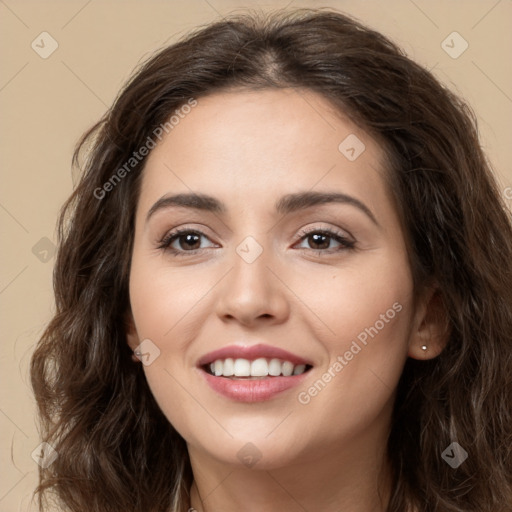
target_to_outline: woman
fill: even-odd
[[[148,60],[131,79],[103,119],[84,136],[73,158],[77,165],[83,148],[91,145],[80,182],[63,209],[59,224],[60,244],[54,275],[57,309],[32,358],[32,381],[41,414],[42,437],[59,455],[41,474],[40,495],[52,490],[65,511],[339,511],[510,511],[512,500],[511,358],[512,338],[512,224],[478,140],[475,118],[468,107],[385,37],[334,11],[306,9],[269,16],[238,15],[202,28]]]

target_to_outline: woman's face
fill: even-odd
[[[422,319],[412,304],[413,285],[403,234],[383,177],[383,153],[377,143],[355,125],[336,114],[324,98],[312,92],[287,89],[217,93],[201,99],[168,133],[147,158],[136,215],[135,238],[130,279],[130,298],[135,330],[127,337],[132,350],[140,344],[148,384],[164,414],[188,444],[191,457],[238,465],[257,463],[261,469],[317,460],[331,453],[368,445],[377,438],[382,445],[387,435],[394,394],[407,355],[419,354],[415,334]],[[208,375],[202,364],[217,359],[215,371],[228,375]],[[251,367],[255,374],[299,372],[290,376],[246,376]],[[232,349],[264,345],[250,354]],[[194,202],[191,193],[212,198]],[[180,202],[161,199],[183,194]],[[302,374],[300,363],[308,363],[312,367]],[[226,353],[208,355],[229,346]]]

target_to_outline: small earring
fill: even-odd
[[[421,348],[424,352],[425,351],[427,350],[427,347],[428,346],[425,345],[421,346]]]

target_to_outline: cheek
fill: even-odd
[[[306,324],[332,355],[348,350],[352,341],[358,339],[363,343],[372,339],[383,340],[379,346],[385,346],[388,351],[395,347],[402,351],[408,339],[408,329],[411,318],[412,278],[407,262],[398,254],[387,254],[383,252],[379,257],[365,257],[339,268],[329,267],[312,275],[294,276],[292,270],[285,278],[302,302],[300,315],[304,315]]]
[[[169,421],[182,436],[188,437],[190,429],[189,422],[191,403],[190,395],[185,391],[187,371],[185,356],[189,335],[184,335],[183,327],[189,325],[195,314],[194,306],[204,293],[184,278],[185,273],[171,269],[153,266],[145,259],[134,256],[130,278],[130,301],[139,340],[148,339],[157,347],[156,352],[157,356],[143,368],[149,388],[158,405]],[[190,331],[190,337],[195,335]]]
[[[134,252],[130,277],[130,303],[139,340],[149,339],[157,347],[156,351],[157,355],[150,364],[143,366],[148,384],[155,399],[166,416],[180,433],[186,431],[184,419],[188,418],[194,403],[190,398],[187,379],[190,379],[193,363],[188,355],[188,349],[191,342],[199,336],[199,331],[204,323],[204,310],[208,295],[217,280],[210,273],[194,270],[192,266],[176,268],[164,265],[161,260],[153,260],[145,255]],[[212,305],[210,300],[209,306],[210,312]]]
[[[318,371],[312,386],[303,388],[300,403],[309,403],[319,414],[327,410],[335,422],[349,410],[358,411],[369,419],[379,411],[390,398],[399,380],[407,355],[412,315],[412,277],[407,264],[399,256],[379,258],[374,258],[369,266],[345,267],[327,278],[314,281],[319,285],[323,283],[328,286],[314,288],[310,286],[308,294],[305,283],[300,293],[307,294],[309,308],[319,315],[309,324],[320,326],[313,332],[327,356],[326,361]]]
[[[171,338],[180,327],[180,322],[187,322],[195,314],[194,310],[211,287],[204,278],[204,274],[189,268],[167,267],[160,262],[138,258],[134,256],[130,278],[130,302],[139,336],[158,339],[162,343]]]

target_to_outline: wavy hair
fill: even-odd
[[[103,118],[82,137],[75,150],[72,164],[82,168],[81,179],[61,210],[58,222],[58,252],[54,269],[55,314],[40,339],[31,360],[31,381],[38,406],[41,437],[59,453],[51,466],[41,470],[37,493],[40,511],[46,510],[51,498],[71,512],[185,512],[190,505],[191,467],[185,442],[161,412],[145,380],[142,365],[134,363],[126,339],[126,315],[129,310],[128,282],[134,231],[134,218],[146,156],[140,159],[108,193],[97,193],[170,116],[187,102],[212,93],[234,89],[292,88],[317,92],[381,143],[385,151],[390,189],[403,224],[416,292],[428,283],[436,282],[449,325],[449,339],[440,356],[428,361],[407,360],[397,390],[388,449],[394,483],[387,512],[503,512],[512,510],[512,224],[506,205],[478,139],[476,118],[470,107],[387,38],[350,17],[329,9],[299,9],[286,12],[236,14],[194,30],[174,44],[159,50],[138,67]],[[450,467],[440,455],[455,440],[468,452],[468,458],[457,468]]]

